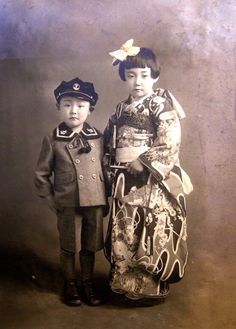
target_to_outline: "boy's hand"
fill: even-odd
[[[130,163],[128,168],[127,171],[134,175],[136,175],[142,172],[143,172],[144,168],[143,164],[137,159],[135,160]]]
[[[55,213],[56,211],[56,205],[54,199],[55,198],[51,195],[47,195],[49,196],[45,197],[45,199],[47,203],[47,204],[51,210]]]

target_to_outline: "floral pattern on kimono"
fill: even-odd
[[[105,252],[112,265],[111,289],[117,292],[155,298],[162,294],[161,287],[161,282],[177,282],[183,277],[188,254],[186,241],[187,237],[185,201],[184,195],[191,192],[192,188],[191,181],[179,164],[179,150],[181,138],[179,119],[185,117],[182,108],[167,90],[159,89],[154,93],[147,97],[143,101],[136,104],[128,100],[119,104],[114,115],[112,116],[104,133],[105,143],[108,147],[107,151],[115,156],[117,165],[122,165],[122,169],[117,169],[114,176],[112,211],[107,235]],[[132,155],[137,158],[144,164],[144,172],[138,175],[131,175],[125,168],[132,159]]]

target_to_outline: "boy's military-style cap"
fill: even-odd
[[[84,82],[77,77],[69,81],[62,81],[60,85],[54,90],[54,94],[57,101],[59,104],[60,99],[65,96],[69,96],[78,98],[89,102],[94,107],[96,103],[98,98],[98,94],[96,93],[94,88],[93,83],[88,82]]]

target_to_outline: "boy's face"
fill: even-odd
[[[147,67],[143,68],[136,68],[126,69],[125,72],[125,77],[126,81],[125,82],[128,89],[130,95],[132,95],[135,100],[138,100],[153,92],[153,86],[157,79],[153,79],[151,76],[151,69]]]
[[[62,97],[58,105],[58,107],[60,111],[60,116],[61,120],[65,122],[71,129],[80,131],[83,127],[83,125],[87,118],[90,113],[90,103],[87,101],[83,100],[73,97],[67,96],[63,96],[65,97]]]

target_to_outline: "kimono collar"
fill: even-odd
[[[100,137],[101,135],[101,133],[97,131],[94,127],[91,127],[86,121],[84,124],[83,128],[79,134],[75,132],[69,127],[67,126],[65,122],[62,122],[55,128],[53,133],[54,137],[55,140],[62,141],[71,141],[74,137],[79,135],[80,136],[83,138],[88,139],[96,139]]]
[[[155,94],[154,93],[150,93],[152,94],[149,94],[136,101],[132,96],[133,95],[129,95],[129,96],[126,102],[128,104],[132,104],[134,106],[138,106],[138,105],[143,103],[145,100],[149,98],[153,95],[155,98]]]

